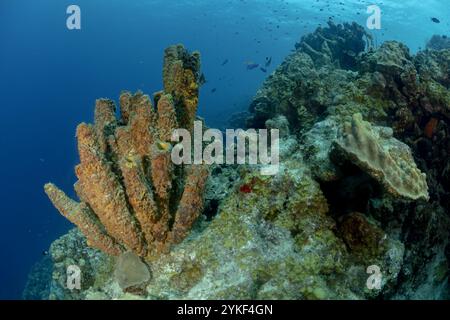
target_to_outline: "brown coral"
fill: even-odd
[[[171,147],[170,140],[173,130],[179,128],[192,128],[198,99],[198,86],[199,58],[198,54],[191,55],[180,45],[166,49],[164,72],[165,90],[155,95],[157,107],[153,108],[150,98],[140,93],[133,95],[127,92],[122,94],[120,98],[121,119],[116,119],[114,102],[104,99],[97,100],[94,125],[80,124],[77,129],[78,148],[81,162],[76,168],[76,174],[79,180],[74,186],[81,203],[71,200],[53,184],[46,184],[45,190],[50,199],[58,210],[84,233],[90,245],[112,255],[117,255],[129,249],[141,257],[150,257],[168,250],[172,244],[181,242],[187,235],[201,212],[203,204],[203,193],[209,172],[206,166],[185,166],[175,167],[171,161]]]
[[[334,147],[338,154],[352,162],[376,180],[384,187],[386,191],[395,196],[413,200],[422,199],[427,200],[429,199],[426,175],[419,170],[416,165],[413,158],[409,147],[392,137],[392,132],[391,128],[375,127],[368,122],[364,121],[361,114],[355,114],[351,122],[346,122],[343,129],[342,136],[334,142]]]

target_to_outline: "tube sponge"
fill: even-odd
[[[181,45],[166,49],[164,72],[165,90],[155,95],[156,105],[154,109],[150,97],[139,92],[135,94],[124,92],[120,97],[120,118],[116,119],[116,108],[113,101],[106,99],[97,100],[95,110],[95,123],[91,125],[83,123],[78,126],[77,135],[80,163],[75,169],[78,181],[74,186],[81,203],[69,198],[53,184],[46,184],[45,190],[53,204],[65,217],[78,226],[92,246],[112,255],[118,256],[121,252],[129,251],[141,257],[150,258],[168,251],[172,245],[180,242],[186,237],[203,208],[203,194],[210,169],[205,165],[180,167],[176,170],[170,158],[170,140],[173,130],[179,128],[189,129],[193,127],[198,97],[199,54],[195,53],[191,55]]]

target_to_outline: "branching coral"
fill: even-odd
[[[150,98],[140,93],[133,95],[127,92],[122,94],[120,98],[121,119],[115,117],[115,106],[112,101],[104,99],[97,100],[94,125],[80,124],[77,129],[78,148],[81,162],[76,168],[78,181],[74,186],[81,203],[70,199],[53,184],[46,184],[45,190],[50,199],[58,210],[81,230],[86,237],[90,245],[112,255],[118,255],[123,251],[130,250],[142,257],[150,257],[168,250],[172,244],[181,242],[187,235],[202,209],[204,189],[209,172],[206,166],[177,167],[172,164],[170,139],[174,129],[181,128],[191,129],[194,123],[198,99],[198,77],[200,65],[198,52],[191,55],[180,45],[166,49],[164,71],[164,91],[155,95],[157,109],[153,108]]]
[[[339,153],[345,158],[349,160],[371,176],[381,184],[390,193],[395,196],[416,200],[421,199],[429,200],[428,189],[426,179],[426,175],[417,168],[408,146],[393,138],[391,128],[373,127],[369,122],[363,121],[361,114],[355,114],[351,122],[346,122],[343,127],[342,136],[334,142],[334,146]]]

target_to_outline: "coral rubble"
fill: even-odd
[[[198,97],[199,53],[190,55],[181,45],[166,49],[164,64],[164,91],[155,94],[156,108],[153,107],[149,97],[140,93],[133,95],[127,92],[120,96],[121,119],[115,117],[115,106],[112,101],[104,99],[97,100],[94,125],[82,124],[77,127],[78,148],[81,162],[75,169],[79,180],[74,186],[81,203],[70,199],[53,184],[47,184],[44,189],[54,205],[63,215],[80,228],[90,245],[116,257],[123,251],[130,250],[142,257],[152,257],[169,249],[172,244],[181,242],[187,235],[191,227],[202,211],[203,194],[209,172],[207,166],[194,165],[187,167],[174,168],[170,159],[171,151],[171,136],[174,129],[181,128],[191,128],[195,119]]]

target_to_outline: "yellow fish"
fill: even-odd
[[[157,142],[157,145],[159,149],[165,151],[169,151],[171,146],[169,143],[163,142]]]

